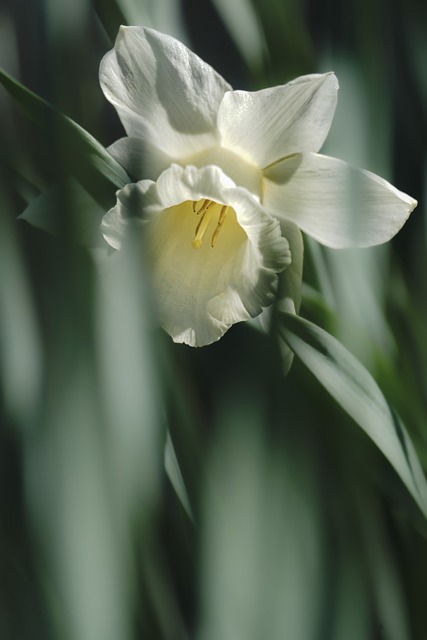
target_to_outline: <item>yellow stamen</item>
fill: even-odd
[[[198,201],[193,201],[192,207],[197,216],[202,215],[197,225],[195,232],[195,237],[191,244],[192,244],[193,248],[197,249],[201,247],[203,237],[211,220],[213,211],[217,207],[221,207],[217,225],[211,239],[211,247],[214,247],[218,236],[223,224],[229,207],[226,205],[220,205],[220,204],[208,199],[204,199],[199,209],[197,210]]]
[[[198,211],[196,211],[195,204],[194,202],[193,205],[193,210],[199,215],[203,213],[209,208],[216,204],[212,201],[208,199],[205,199],[202,204]]]
[[[192,244],[193,248],[198,249],[202,244],[202,240],[211,219],[212,213],[213,212],[208,210],[209,204],[205,209],[203,214],[196,228],[195,237],[191,244]]]
[[[211,247],[213,248],[215,245],[218,236],[225,219],[227,213],[228,207],[229,206],[224,205],[221,209],[217,226],[212,236],[211,241]]]

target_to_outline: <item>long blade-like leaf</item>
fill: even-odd
[[[71,119],[60,112],[47,102],[26,88],[6,73],[0,69],[0,82],[28,116],[41,130],[48,140],[54,140],[59,143],[64,152],[63,157],[66,170],[71,172],[94,198],[103,206],[107,205],[111,206],[111,194],[115,193],[111,186],[120,188],[131,181],[126,172],[96,139],[82,127]]]
[[[416,453],[403,424],[386,400],[372,376],[350,352],[332,336],[318,326],[297,316],[285,313],[279,325],[280,334],[295,354],[308,368],[341,406],[368,435],[390,462],[421,509],[427,518],[427,483]]]

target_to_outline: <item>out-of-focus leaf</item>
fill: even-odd
[[[56,367],[56,377],[48,391],[50,400],[48,409],[36,418],[43,423],[43,433],[26,444],[24,463],[26,485],[25,490],[30,526],[35,531],[40,549],[47,559],[44,576],[48,584],[55,584],[55,600],[58,604],[58,617],[70,640],[91,640],[95,638],[131,640],[129,610],[133,600],[132,553],[125,521],[122,517],[121,506],[115,503],[117,486],[114,482],[117,470],[112,466],[107,444],[108,440],[97,402],[94,378],[85,358],[73,363],[71,357],[63,356],[63,364]],[[48,509],[45,495],[49,495]],[[78,331],[74,335],[78,340]]]
[[[60,112],[47,102],[26,88],[6,73],[0,69],[0,82],[33,122],[39,127],[49,140],[53,138],[64,151],[61,159],[64,164],[64,169],[71,172],[97,201],[104,207],[111,199],[112,186],[120,188],[131,181],[125,171],[98,141],[82,127],[71,119]]]
[[[361,524],[362,534],[368,569],[371,575],[371,581],[375,603],[383,630],[384,636],[391,640],[408,640],[412,636],[408,628],[408,621],[403,588],[399,580],[399,574],[390,539],[390,534],[387,525],[382,516],[380,505],[375,501],[375,496],[369,496],[365,494],[357,496],[353,503]]]
[[[312,323],[291,314],[283,314],[279,328],[281,335],[295,353],[341,406],[369,436],[392,465],[415,500],[425,516],[427,516],[427,483],[416,453],[405,429],[399,418],[388,403],[370,374],[351,353],[332,336]]]
[[[252,3],[245,0],[235,0],[231,3],[226,0],[212,0],[215,6],[245,60],[250,66],[255,68],[260,65],[265,48],[265,42],[260,23],[257,19]]]
[[[156,341],[149,328],[152,323],[151,312],[151,298],[145,271],[144,257],[140,249],[140,237],[135,234],[128,241],[125,251],[119,251],[97,262],[100,284],[97,292],[96,323],[96,339],[100,366],[98,380],[105,399],[106,412],[105,423],[109,431],[109,440],[112,444],[112,463],[118,500],[125,517],[133,518],[135,513],[148,519],[157,500],[159,488],[159,477],[163,467],[164,422],[161,410],[161,392],[158,382]]]
[[[193,516],[189,498],[187,492],[179,465],[170,435],[168,433],[166,441],[164,459],[165,465],[165,469],[168,476],[177,496],[190,519],[193,520]]]
[[[153,28],[173,36],[184,42],[188,41],[185,24],[182,18],[180,3],[175,0],[145,0],[142,2],[139,0],[115,0],[113,4],[114,10],[119,15],[121,14],[124,18],[123,24],[134,25],[142,25]]]
[[[105,212],[89,194],[86,190],[81,187],[75,180],[69,179],[65,185],[54,184],[30,202],[20,217],[32,225],[53,235],[57,235],[60,227],[60,222],[58,218],[61,209],[59,205],[65,186],[67,191],[67,200],[72,218],[72,226],[74,233],[74,238],[83,245],[93,247],[103,243],[100,228],[102,217]]]
[[[198,640],[234,639],[241,640],[270,639],[314,640],[319,637],[322,613],[321,589],[325,587],[324,545],[325,541],[319,497],[319,479],[316,473],[316,465],[310,455],[289,439],[283,447],[277,441],[273,449],[265,442],[266,426],[256,394],[241,393],[239,404],[224,405],[220,434],[207,465],[207,481],[204,486],[202,520],[202,543],[201,616]]]
[[[41,391],[41,374],[43,367],[43,357],[40,335],[31,287],[26,271],[21,248],[7,197],[2,175],[0,175],[0,341],[0,382],[2,402],[23,430],[32,426],[32,418],[38,404]]]
[[[114,43],[120,25],[126,25],[127,23],[125,16],[121,9],[119,7],[117,2],[113,1],[106,3],[102,0],[93,0],[93,5],[96,13],[107,33],[111,41],[111,44]]]

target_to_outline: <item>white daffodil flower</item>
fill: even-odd
[[[141,223],[161,324],[175,341],[201,347],[219,339],[232,324],[254,317],[272,303],[281,277],[280,294],[297,311],[302,270],[302,243],[300,229],[329,247],[371,246],[389,240],[403,224],[417,202],[371,172],[350,168],[345,162],[318,154],[329,130],[336,106],[338,83],[333,73],[303,76],[287,84],[254,92],[234,91],[220,75],[176,39],[145,27],[121,27],[114,48],[101,60],[100,83],[106,97],[115,107],[128,135],[110,146],[110,152],[137,181],[117,192],[117,204],[104,217],[101,230],[107,243],[119,251],[132,224]]]

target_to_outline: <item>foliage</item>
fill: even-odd
[[[425,605],[427,488],[424,473],[427,463],[427,302],[425,278],[425,73],[425,8],[415,3],[330,2],[324,12],[315,2],[239,0],[233,3],[162,0],[55,3],[39,0],[21,16],[17,5],[4,9],[0,42],[2,131],[0,177],[0,413],[0,637],[80,640],[288,638],[292,640],[425,640],[427,617]],[[153,297],[139,248],[133,245],[112,274],[98,272],[96,256],[103,251],[97,226],[103,213],[114,205],[114,192],[129,179],[104,148],[122,135],[119,119],[101,95],[96,71],[121,22],[139,21],[182,38],[238,88],[253,89],[284,82],[299,74],[336,70],[341,86],[340,103],[327,151],[381,174],[420,202],[399,236],[382,248],[334,252],[307,240],[301,318],[276,310],[269,335],[248,323],[234,326],[218,343],[198,350],[175,344],[156,327]],[[296,355],[289,374],[284,376],[279,335]],[[74,241],[84,235],[84,247]]]

